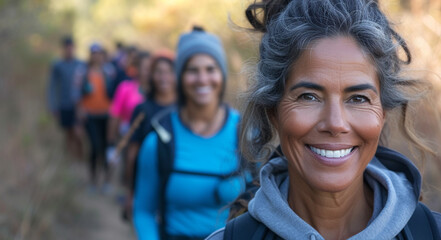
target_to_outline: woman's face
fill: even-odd
[[[101,52],[95,52],[91,53],[91,61],[95,64],[102,64],[104,61],[104,54]]]
[[[222,90],[222,72],[217,63],[212,57],[206,54],[197,54],[190,58],[182,76],[182,87],[187,103],[192,103],[196,105],[201,106],[212,104],[217,104]]]
[[[375,153],[384,122],[385,114],[381,104],[379,82],[376,74],[376,70],[353,39],[348,37],[336,37],[321,39],[305,51],[294,65],[293,69],[287,78],[284,94],[275,112],[273,122],[278,132],[283,152],[288,160],[290,173],[296,179],[303,182],[312,189],[329,192],[336,192],[346,189],[353,183],[360,183],[365,168]]]
[[[172,65],[168,62],[164,60],[159,60],[156,64],[155,68],[153,71],[153,83],[155,86],[156,91],[158,91],[158,93],[164,93],[175,90],[175,78],[174,71]]]

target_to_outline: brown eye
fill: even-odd
[[[208,66],[206,70],[207,70],[208,73],[214,73],[216,70],[216,66]]]
[[[192,74],[196,74],[198,71],[198,69],[194,67],[187,67],[185,70],[186,73]]]
[[[303,93],[305,94],[301,94],[298,98],[299,100],[306,101],[318,101],[318,99],[314,94],[308,93]]]
[[[350,98],[348,102],[358,104],[369,102],[370,102],[369,98],[368,98],[365,96],[359,95],[355,95]]]

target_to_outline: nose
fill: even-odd
[[[197,77],[197,82],[202,84],[206,84],[207,83],[209,79],[209,75],[206,71],[202,70],[198,72]]]
[[[348,133],[350,130],[350,125],[348,121],[346,112],[345,111],[344,104],[339,101],[334,100],[326,104],[325,105],[321,115],[321,120],[318,125],[318,130],[321,132],[326,133],[332,136],[338,136],[342,134]]]

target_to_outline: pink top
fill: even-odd
[[[136,106],[144,101],[144,97],[140,90],[139,82],[136,80],[125,80],[118,85],[115,95],[110,107],[110,116],[121,119],[125,123],[129,123],[133,112]]]

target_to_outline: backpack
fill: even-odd
[[[403,229],[396,237],[400,240],[415,240],[419,239],[430,240],[437,240],[441,239],[440,233],[438,231],[437,225],[432,213],[423,203],[419,202],[412,216],[407,224]],[[228,222],[225,228],[224,235],[224,240],[240,240],[244,239],[263,240],[277,240],[282,238],[278,236],[263,224],[255,219],[248,212]]]
[[[223,180],[233,177],[239,176],[241,167],[237,170],[228,174],[219,174],[185,171],[174,169],[175,145],[171,115],[177,109],[174,107],[170,107],[160,112],[153,117],[151,123],[153,129],[156,133],[158,138],[157,145],[158,162],[159,184],[159,231],[161,239],[167,239],[167,234],[165,229],[166,223],[166,218],[165,216],[167,208],[166,197],[166,193],[168,181],[172,173],[177,173],[193,175],[206,176],[219,178]],[[215,194],[215,198],[220,199]],[[226,111],[229,111],[228,107]]]

